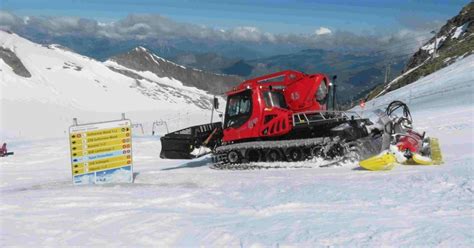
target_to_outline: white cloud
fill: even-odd
[[[243,27],[237,27],[232,29],[228,31],[228,34],[230,34],[230,38],[232,39],[244,41],[255,42],[269,41],[271,42],[275,40],[275,39],[272,34],[268,33],[265,33],[259,30],[258,28],[254,27],[245,26]]]
[[[172,41],[182,39],[211,42],[223,42],[272,43],[276,45],[295,45],[309,48],[355,50],[353,51],[378,50],[391,45],[409,41],[416,47],[422,40],[418,41],[416,31],[408,29],[386,35],[378,33],[366,33],[358,34],[341,30],[334,30],[321,26],[312,33],[306,34],[287,33],[273,34],[252,26],[243,26],[224,29],[220,29],[189,23],[180,23],[157,14],[133,14],[114,22],[101,23],[93,19],[70,17],[35,16],[21,17],[9,12],[0,10],[0,28],[23,34],[33,31],[53,41],[55,37],[80,36],[103,38],[125,41],[151,39],[162,42]]]
[[[0,10],[0,27],[8,29],[6,28],[9,28],[19,26],[24,23],[23,22],[22,19],[11,13],[4,11]]]
[[[321,35],[330,34],[333,32],[328,28],[324,27],[319,27],[319,29],[315,30],[315,34],[317,35]]]

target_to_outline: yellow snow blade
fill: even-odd
[[[433,164],[438,165],[442,164],[443,163],[442,158],[442,156],[440,147],[439,142],[437,138],[430,138],[431,157],[432,161],[433,159]]]
[[[433,165],[434,163],[432,159],[428,157],[423,156],[419,154],[415,153],[412,157],[413,162],[418,165]]]
[[[429,141],[430,146],[431,156],[429,157],[423,156],[417,153],[413,154],[411,162],[418,165],[439,165],[443,163],[442,160],[442,156],[438,140],[437,138],[430,138],[430,143]]]
[[[363,168],[373,171],[388,170],[390,170],[395,166],[396,162],[396,156],[390,153],[385,153],[383,154],[377,155],[367,159],[359,162],[359,165]]]

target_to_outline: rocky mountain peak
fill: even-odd
[[[459,14],[448,20],[446,24],[427,42],[411,57],[406,66],[405,71],[408,71],[424,63],[428,58],[432,57],[436,48],[436,53],[439,54],[447,52],[451,57],[457,57],[466,53],[472,53],[474,49],[473,37],[474,29],[474,2],[471,2],[462,9]],[[445,65],[451,64],[449,62]]]
[[[183,66],[160,57],[145,47],[139,46],[127,52],[112,57],[108,60],[114,62],[122,66],[138,71],[148,71],[162,78],[165,77],[173,78],[181,82],[185,85],[195,87],[209,92],[213,94],[220,95],[222,94],[235,85],[244,80],[240,77],[222,74],[217,74]]]
[[[418,50],[409,60],[401,76],[398,77],[386,85],[380,85],[370,92],[365,98],[371,99],[409,84],[416,81],[421,78],[426,76],[474,53],[474,2],[470,2],[455,16],[446,22],[435,35]]]

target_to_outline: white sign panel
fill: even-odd
[[[70,127],[69,131],[72,175],[73,179],[73,184],[77,185],[86,184],[127,183],[133,182],[133,174],[132,145],[131,134],[132,126],[130,120],[116,121],[78,125]]]

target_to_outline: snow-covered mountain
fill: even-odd
[[[423,77],[433,73],[462,59],[474,53],[474,2],[470,2],[461,10],[459,14],[448,20],[446,24],[410,58],[405,69],[401,75],[390,82],[386,85],[380,85],[370,92],[366,98],[371,99],[412,83]]]
[[[228,90],[242,81],[244,80],[237,76],[226,75],[213,73],[186,67],[160,57],[143,47],[139,46],[125,53],[114,56],[105,62],[111,69],[129,76],[135,77],[139,74],[139,77],[142,77],[153,80],[153,77],[158,77],[162,78],[169,77],[181,81],[185,86],[196,87],[217,95],[221,95]],[[156,76],[150,74],[137,73],[143,71],[150,72]]]
[[[435,55],[434,57],[444,57],[439,63],[442,63],[441,67],[454,63],[458,57],[462,57],[474,53],[474,2],[470,2],[461,10],[459,14],[448,20],[446,24],[437,32],[435,36],[428,41],[412,56],[407,64],[405,71],[412,69],[424,63],[429,58]]]
[[[0,133],[3,141],[7,137],[27,138],[34,137],[47,137],[63,135],[72,122],[72,118],[77,117],[80,122],[101,121],[120,118],[122,112],[135,123],[151,123],[162,120],[167,122],[171,130],[190,125],[209,121],[212,95],[194,87],[189,87],[174,78],[160,77],[153,73],[144,71],[136,71],[117,65],[110,61],[103,63],[78,54],[56,45],[43,46],[29,41],[13,33],[0,31],[0,48],[1,124]]]

